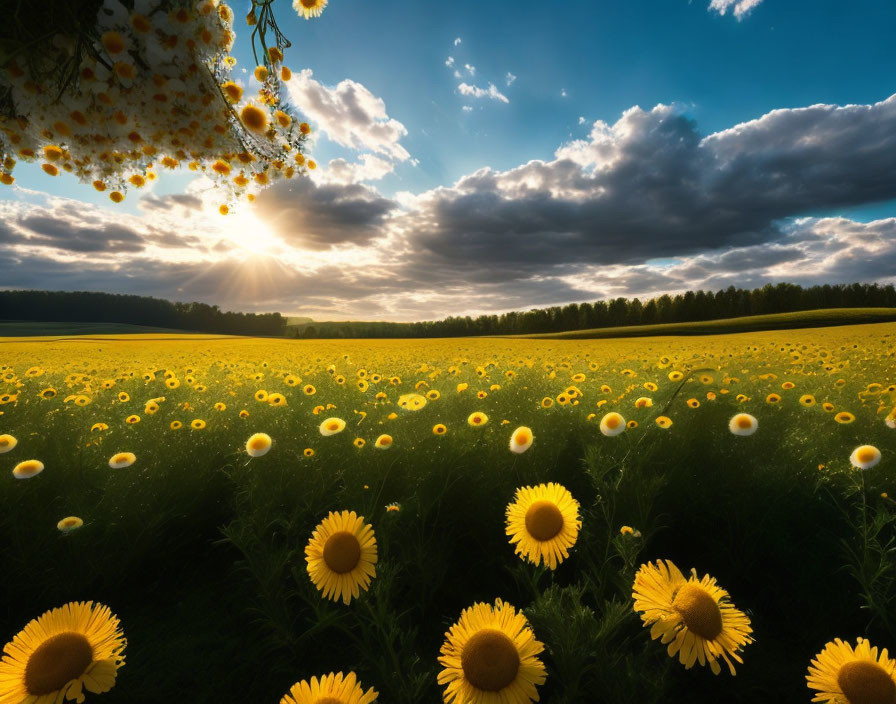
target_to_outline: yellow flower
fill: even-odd
[[[375,449],[388,449],[393,445],[393,437],[387,434],[381,434],[375,442]]]
[[[470,415],[467,420],[468,424],[472,427],[480,427],[485,425],[488,421],[488,416],[484,413],[478,411],[471,414]]]
[[[190,425],[191,429],[196,430],[203,430],[206,426],[206,422],[201,419],[194,419]]]
[[[669,417],[665,416],[658,416],[655,420],[657,426],[663,429],[668,429],[674,423]]]
[[[57,528],[60,532],[67,533],[82,527],[84,522],[81,518],[74,516],[69,516],[62,519],[57,523]]]
[[[0,454],[8,452],[15,448],[19,441],[13,436],[9,434],[4,434],[0,436]]]
[[[511,435],[509,443],[509,449],[516,454],[521,454],[530,448],[534,440],[534,436],[530,427],[520,426]]]
[[[132,465],[137,459],[134,453],[128,452],[122,452],[114,455],[110,458],[109,463],[110,468],[117,469],[124,468]]]
[[[871,647],[868,641],[859,637],[855,648],[838,638],[826,644],[824,648],[812,661],[808,669],[807,686],[819,693],[813,697],[812,702],[826,702],[830,704],[888,704],[896,700],[896,661],[888,657],[887,648],[878,653],[878,647]]]
[[[268,126],[268,113],[254,104],[248,104],[242,108],[240,115],[240,119],[243,125],[250,131],[257,134],[266,134]]]
[[[512,606],[497,599],[494,606],[484,603],[476,603],[463,611],[457,623],[448,631],[438,659],[443,668],[438,674],[438,684],[446,686],[442,699],[448,704],[523,704],[540,699],[536,687],[546,680],[546,670],[537,655],[544,650],[544,645],[537,640],[524,615]]]
[[[41,461],[32,459],[21,462],[16,465],[12,471],[14,477],[18,479],[28,479],[33,477],[40,473],[45,469],[44,465]]]
[[[91,602],[71,602],[61,607],[53,609],[32,620],[5,646],[3,659],[0,663],[0,702],[32,702],[36,704],[48,704],[65,699],[83,701],[83,690],[97,694],[109,691],[114,686],[118,669],[124,664],[123,652],[126,642],[120,629],[118,620],[107,607]]]
[[[655,565],[648,563],[641,566],[636,576],[633,588],[634,610],[640,614],[645,626],[651,626],[650,633],[652,639],[660,638],[663,644],[668,644],[667,652],[672,658],[678,653],[680,662],[689,670],[698,660],[701,665],[708,663],[713,673],[718,675],[721,669],[717,659],[724,658],[732,675],[736,673],[731,659],[743,663],[738,651],[752,641],[749,618],[730,603],[728,592],[717,586],[715,579],[707,575],[699,580],[695,569],[687,580],[672,562],[659,560]]]
[[[443,424],[439,423],[434,426],[433,427],[432,431],[434,435],[443,435],[447,433],[447,427]]]
[[[568,556],[568,551],[576,542],[581,524],[578,515],[579,504],[561,484],[550,483],[517,489],[513,502],[506,509],[506,533],[510,538],[511,544],[516,544],[515,552],[534,564],[539,565],[543,561],[552,570]]]
[[[872,445],[863,445],[854,449],[850,456],[850,461],[853,467],[860,469],[868,469],[878,464],[881,458],[881,453],[879,449]]]
[[[248,454],[252,457],[259,457],[264,455],[271,449],[272,443],[271,437],[265,433],[254,433],[247,441],[245,447]]]
[[[311,457],[315,454],[313,449],[311,448],[305,448],[302,454],[306,457]]]
[[[336,601],[341,598],[345,604],[358,597],[360,588],[367,591],[371,578],[375,577],[375,566],[378,560],[376,542],[373,528],[354,512],[344,511],[337,513],[331,512],[315,529],[305,549],[308,574],[317,589],[322,592],[322,596]]]
[[[600,430],[602,434],[608,437],[619,435],[626,429],[626,422],[622,415],[617,412],[609,412],[603,416],[600,422]]]
[[[729,422],[729,429],[731,433],[741,436],[749,436],[756,432],[758,428],[758,420],[752,415],[745,413],[738,413],[731,418]]]
[[[320,434],[324,436],[330,436],[342,432],[346,425],[344,420],[336,417],[332,417],[325,420],[320,424],[319,429]]]
[[[841,411],[834,416],[835,421],[840,424],[848,424],[852,423],[855,419],[855,417],[851,412]]]
[[[312,677],[310,683],[306,680],[295,683],[287,694],[281,698],[280,704],[369,704],[377,699],[378,694],[372,687],[365,693],[357,680],[354,672],[349,672],[346,677],[341,672],[325,675],[320,678]]]

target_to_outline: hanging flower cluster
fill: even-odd
[[[246,22],[253,27],[253,50],[260,30],[263,61],[253,71],[261,89],[252,95],[229,75],[237,60],[229,54],[235,40],[233,10],[220,0],[134,0],[132,10],[117,0],[103,0],[91,27],[58,32],[28,56],[14,55],[0,71],[0,182],[11,186],[16,161],[37,162],[50,177],[66,171],[120,203],[130,188],[140,188],[156,178],[160,170],[182,167],[206,174],[222,192],[221,214],[241,195],[253,201],[254,193],[280,178],[290,178],[316,165],[302,153],[310,126],[296,120],[290,107],[281,100],[281,83],[292,76],[283,62],[283,49],[289,45],[274,23],[269,2],[255,0]],[[264,45],[264,28],[275,30],[276,46]]]

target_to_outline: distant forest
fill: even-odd
[[[665,295],[647,300],[619,298],[591,303],[573,303],[568,305],[476,317],[450,317],[437,321],[406,323],[376,322],[314,322],[289,327],[286,335],[304,338],[375,338],[442,337],[519,334],[536,334],[611,327],[704,321],[746,316],[820,309],[878,307],[896,307],[896,290],[893,285],[863,284],[813,286],[806,288],[794,284],[781,283],[751,290],[732,287],[717,291],[691,291],[673,296]]]
[[[77,292],[13,290],[0,292],[0,320],[57,322],[123,323],[144,326],[167,328],[205,333],[270,336],[283,335],[286,321],[279,313],[256,314],[221,311],[218,306],[195,302],[189,303],[172,302],[151,297],[93,292]]]
[[[821,309],[879,307],[896,308],[896,290],[893,285],[863,284],[813,286],[806,288],[797,285],[782,283],[749,290],[731,287],[718,291],[691,291],[673,296],[665,295],[645,301],[623,298],[475,317],[448,317],[442,320],[407,323],[381,322],[306,322],[290,325],[280,313],[253,314],[221,311],[218,306],[201,303],[177,303],[151,297],[90,292],[0,291],[0,320],[56,322],[122,323],[209,333],[307,338],[373,338],[448,337],[515,334],[535,334],[637,325],[704,321],[747,316]]]

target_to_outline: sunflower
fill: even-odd
[[[779,394],[775,393],[770,393],[766,398],[766,403],[772,405],[776,404],[780,402],[782,398]]]
[[[140,418],[137,414],[133,414],[128,416],[124,421],[128,424],[135,424],[140,422]]]
[[[747,616],[730,604],[728,592],[717,586],[715,579],[707,575],[698,580],[695,569],[687,580],[672,562],[659,560],[655,565],[648,563],[641,566],[636,576],[633,588],[634,610],[640,613],[645,626],[651,625],[651,639],[661,638],[661,642],[668,645],[669,656],[679,653],[679,660],[689,670],[698,660],[702,666],[708,662],[715,675],[722,671],[717,659],[724,658],[732,675],[736,673],[731,659],[743,662],[737,651],[752,641],[750,622]]]
[[[311,448],[305,448],[303,451],[303,455],[306,457],[311,457],[315,454],[313,449]]]
[[[9,434],[4,434],[0,436],[0,454],[8,452],[15,448],[19,441],[13,436]]]
[[[600,430],[602,434],[609,437],[618,435],[626,430],[626,422],[623,416],[617,412],[609,412],[603,416],[600,422]]]
[[[668,429],[674,423],[669,417],[665,416],[659,416],[654,420],[657,426],[663,429]]]
[[[840,424],[849,424],[854,422],[855,418],[854,414],[846,411],[841,411],[834,416],[835,421]]]
[[[814,396],[810,394],[807,394],[800,397],[799,403],[805,407],[811,407],[816,404],[816,400]]]
[[[5,647],[0,669],[0,702],[28,702],[32,704],[54,704],[66,698],[82,702],[84,698],[83,689],[93,693],[108,692],[114,685],[118,669],[124,664],[123,651],[127,643],[119,627],[119,621],[107,607],[89,602],[72,602],[52,610],[29,622]]]
[[[298,14],[306,19],[320,16],[327,5],[328,0],[293,0],[293,7]]]
[[[303,389],[303,393],[306,395],[313,395],[317,392],[314,386],[310,384],[307,384]]]
[[[368,589],[371,578],[375,576],[375,566],[377,562],[377,546],[373,528],[354,512],[344,511],[337,513],[331,512],[315,529],[305,549],[308,574],[317,589],[323,592],[323,597],[337,601],[340,597],[346,605],[359,596],[359,588]]]
[[[295,683],[290,689],[289,693],[281,697],[280,704],[368,704],[376,700],[378,694],[372,687],[365,693],[357,681],[355,672],[350,672],[346,677],[340,672],[326,675],[320,678],[312,677],[310,683],[305,680]]]
[[[443,694],[443,700],[449,704],[491,704],[499,702],[509,704],[523,704],[540,699],[535,686],[544,683],[547,674],[544,665],[536,656],[544,650],[544,645],[537,640],[524,615],[499,599],[494,606],[484,603],[476,603],[463,611],[458,621],[447,633],[438,660],[444,668],[438,675],[438,684],[447,686]]]
[[[738,413],[731,418],[729,422],[729,429],[731,433],[741,436],[749,436],[756,432],[758,428],[758,420],[752,415],[745,413]]]
[[[890,704],[896,700],[896,660],[890,659],[887,650],[883,649],[878,656],[878,647],[871,647],[868,641],[859,637],[855,648],[838,638],[826,644],[824,649],[812,661],[808,669],[807,686],[819,692],[813,697],[812,702],[827,702],[831,704]]]
[[[700,406],[700,402],[696,398],[692,398],[687,400],[687,405],[691,408],[697,408]]]
[[[850,461],[853,467],[860,469],[868,469],[878,464],[881,458],[881,452],[877,447],[870,445],[863,445],[854,449],[850,456]]]
[[[467,420],[468,424],[472,427],[480,427],[485,425],[488,421],[488,416],[482,412],[478,411],[471,414],[470,415]]]
[[[247,441],[245,447],[248,454],[252,457],[259,457],[264,455],[271,449],[272,443],[271,437],[265,433],[254,433]]]
[[[365,446],[366,442],[363,438],[357,436],[353,442],[354,446],[359,449],[363,448]]]
[[[179,420],[175,420],[170,423],[170,429],[173,430],[178,430],[182,428],[183,427],[183,423]]]
[[[530,427],[521,426],[512,433],[509,444],[510,450],[517,454],[521,454],[530,448],[534,440],[534,436]]]
[[[517,489],[513,502],[506,509],[506,532],[512,544],[516,543],[515,551],[537,566],[543,562],[553,570],[568,556],[568,551],[576,542],[582,524],[578,517],[579,504],[562,485],[553,483]]]
[[[393,437],[387,434],[381,434],[376,440],[374,445],[376,449],[388,449],[392,446],[393,442]]]
[[[81,518],[74,516],[69,516],[60,520],[57,524],[57,529],[63,533],[67,533],[82,527],[84,523]]]
[[[38,460],[32,459],[18,463],[12,471],[15,478],[20,479],[28,479],[33,477],[42,472],[45,468],[43,463]]]
[[[320,424],[319,429],[322,436],[329,436],[341,432],[345,427],[345,421],[336,417],[332,417],[325,420]]]
[[[110,458],[109,463],[110,468],[117,469],[124,468],[130,466],[136,462],[136,454],[129,452],[122,452],[114,455]]]
[[[447,431],[447,427],[443,424],[439,423],[434,426],[433,427],[432,431],[434,435],[444,435]]]
[[[196,430],[203,430],[206,426],[206,422],[202,419],[194,419],[190,424],[191,429]]]

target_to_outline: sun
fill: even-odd
[[[274,255],[284,248],[284,243],[274,233],[270,226],[251,212],[244,209],[240,209],[220,219],[220,233],[224,239],[224,245],[231,245],[231,250],[236,250],[243,256],[269,257]]]

